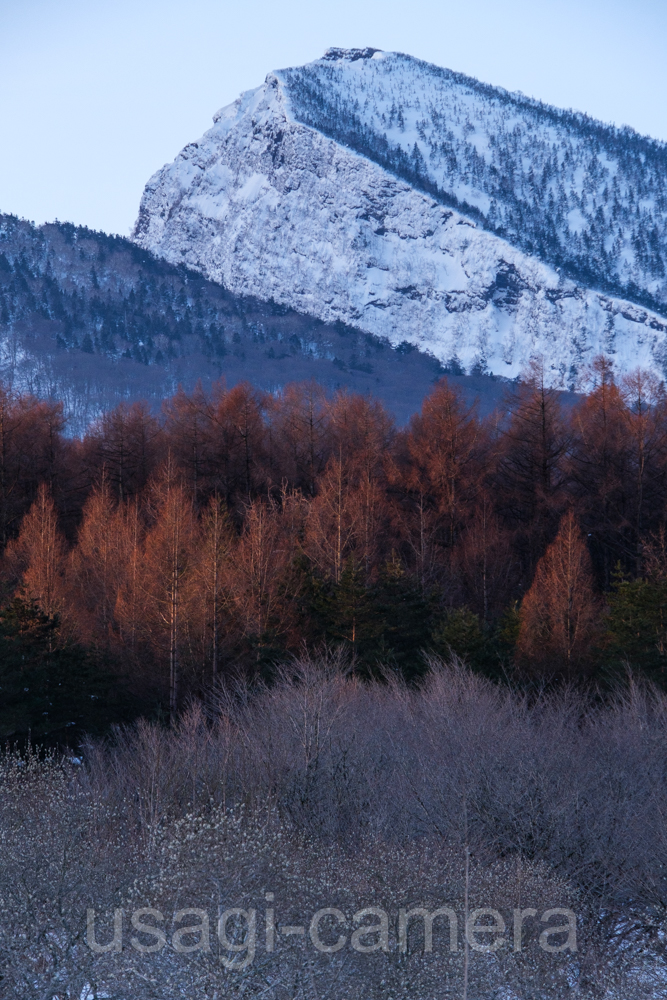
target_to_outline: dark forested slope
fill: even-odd
[[[326,324],[281,306],[235,295],[196,273],[160,260],[126,239],[59,222],[40,227],[8,215],[0,216],[0,375],[4,382],[41,397],[63,399],[72,430],[82,429],[99,412],[120,401],[144,398],[157,401],[172,393],[180,382],[189,389],[200,379],[206,385],[223,376],[230,386],[246,378],[265,390],[274,391],[288,382],[313,378],[330,389],[348,386],[352,391],[377,394],[402,421],[415,411],[442,368],[436,361],[406,344],[394,350],[384,341],[340,324]],[[490,393],[491,402],[500,396],[501,385],[488,380],[463,379],[469,392]]]

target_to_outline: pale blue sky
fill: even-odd
[[[144,183],[152,173],[210,126],[213,113],[246,89],[259,85],[270,70],[317,59],[328,46],[366,46],[402,51],[563,107],[571,107],[667,140],[667,3],[656,0],[375,0],[246,0],[236,3],[221,0],[0,0],[0,209],[40,222],[57,218],[127,235],[134,221]]]

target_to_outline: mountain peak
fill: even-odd
[[[543,356],[551,384],[572,387],[596,353],[612,355],[621,371],[639,365],[667,373],[667,164],[667,146],[519,96],[404,55],[377,50],[332,48],[318,62],[269,74],[265,84],[216,116],[216,126],[148,181],[133,238],[141,245],[175,263],[184,263],[231,290],[284,304],[328,322],[340,321],[398,344],[406,340],[446,362],[455,358],[462,368],[515,378],[534,354]]]
[[[341,61],[354,62],[363,59],[370,59],[377,55],[383,55],[382,50],[368,47],[364,48],[349,48],[329,47],[322,58],[323,61]]]

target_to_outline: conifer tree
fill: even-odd
[[[113,410],[104,414],[87,435],[84,441],[83,458],[92,479],[100,479],[104,476],[121,503],[130,497],[138,494],[144,489],[162,454],[162,430],[146,403],[135,403],[129,406],[121,404]]]
[[[631,480],[631,501],[629,541],[630,545],[630,558],[634,557],[634,573],[642,575],[641,554],[641,543],[643,535],[665,523],[662,509],[667,489],[667,394],[663,383],[652,373],[637,369],[623,377],[621,388],[626,405],[627,434],[630,458],[629,469]],[[661,521],[656,523],[653,519],[658,512]]]
[[[327,414],[331,454],[338,457],[345,469],[351,484],[384,480],[387,455],[394,437],[393,421],[379,401],[339,391],[329,405]]]
[[[267,482],[266,455],[266,430],[263,417],[264,402],[263,395],[248,383],[241,383],[228,390],[222,382],[214,387],[211,405],[211,487],[218,492],[230,508],[235,504],[245,504],[260,492]]]
[[[573,439],[569,457],[567,472],[583,524],[591,539],[594,555],[602,573],[603,586],[610,586],[612,569],[618,559],[626,555],[626,547],[623,537],[627,529],[630,512],[630,474],[625,405],[614,375],[613,366],[608,358],[600,356],[594,359],[592,367],[593,388],[573,412]]]
[[[119,547],[122,553],[121,563],[124,568],[124,573],[117,592],[114,616],[119,635],[119,642],[125,655],[136,669],[139,664],[141,646],[146,636],[146,627],[144,609],[144,593],[145,575],[143,544],[145,529],[143,512],[139,504],[139,500],[136,496],[117,509],[121,518]]]
[[[290,516],[293,504],[284,496],[282,505],[272,498],[254,501],[246,510],[243,530],[232,557],[228,562],[229,572],[225,584],[234,603],[234,614],[240,634],[248,650],[253,651],[253,663],[260,666],[274,653],[276,640],[290,631],[291,623],[291,611],[285,590],[288,571],[297,544],[293,533],[300,532],[299,518]]]
[[[398,464],[393,471],[392,480],[403,495],[399,517],[416,560],[418,573],[424,587],[433,575],[434,563],[438,561],[448,566],[451,553],[483,482],[484,436],[474,411],[465,406],[460,393],[443,378],[424,401],[421,413],[413,417],[408,430],[399,446]]]
[[[39,488],[37,497],[22,523],[18,539],[9,545],[8,558],[17,562],[24,568],[21,575],[20,594],[24,599],[34,602],[46,615],[53,615],[62,611],[64,603],[64,586],[65,550],[64,541],[58,528],[56,510],[48,487],[43,482]]]
[[[383,624],[370,592],[365,585],[363,569],[354,556],[350,556],[345,561],[338,580],[322,589],[316,601],[315,611],[320,617],[325,639],[333,646],[341,645],[347,648],[354,658],[360,657],[366,663],[372,662],[383,631]]]
[[[125,580],[128,570],[128,552],[123,509],[113,502],[107,480],[103,477],[102,483],[93,490],[83,510],[83,518],[77,534],[77,543],[71,555],[68,574],[72,596],[70,601],[72,614],[76,620],[79,637],[93,644],[109,644],[112,640],[115,623],[115,611],[119,591]]]
[[[562,517],[557,536],[538,563],[534,579],[523,600],[520,611],[520,625],[517,646],[517,658],[532,672],[561,673],[574,677],[591,664],[600,629],[600,602],[594,591],[589,553],[571,509]]]
[[[287,385],[280,398],[274,402],[271,412],[272,455],[274,467],[272,475],[273,482],[280,482],[284,477],[293,488],[300,489],[311,498],[315,494],[317,477],[323,472],[328,457],[330,443],[328,439],[324,390],[316,383],[312,382]]]
[[[9,533],[25,501],[25,490],[20,482],[21,466],[21,440],[22,408],[13,393],[4,386],[0,386],[0,544],[4,547],[8,541]]]
[[[495,619],[510,602],[517,585],[518,568],[511,542],[511,533],[501,522],[494,509],[491,490],[481,489],[454,551],[454,564],[457,578],[460,584],[460,600],[478,614],[485,626]]]
[[[497,469],[491,477],[498,511],[507,525],[515,531],[515,545],[522,555],[526,574],[530,576],[536,563],[546,544],[554,535],[565,500],[565,483],[564,460],[568,445],[568,433],[557,392],[547,386],[543,361],[535,358],[526,373],[525,381],[519,386],[510,402],[512,412],[509,424],[501,433],[498,443],[499,453]]]
[[[667,678],[667,579],[631,579],[618,568],[612,588],[607,597],[608,611],[605,617],[605,654],[616,668],[622,670],[630,669],[640,671],[663,684]]]
[[[165,438],[173,460],[184,475],[184,480],[192,495],[194,506],[198,506],[201,493],[206,488],[211,458],[211,416],[210,405],[199,383],[190,397],[180,388],[172,399],[166,401],[163,408],[166,416]]]
[[[307,554],[322,575],[331,577],[335,583],[339,583],[345,562],[352,550],[357,528],[357,519],[360,513],[359,506],[350,502],[351,488],[347,469],[339,456],[330,460],[324,473],[318,483],[318,493],[310,505],[305,530],[304,548]]]

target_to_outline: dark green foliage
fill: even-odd
[[[387,667],[400,671],[406,679],[411,680],[423,674],[426,668],[423,653],[430,647],[434,616],[434,599],[423,593],[412,577],[405,573],[397,559],[393,558],[383,566],[377,582],[365,584],[361,565],[351,557],[346,563],[339,582],[323,581],[313,575],[304,593],[304,613],[307,619],[307,630],[315,643],[324,642],[333,647],[342,646],[354,659],[358,670],[368,677]]]
[[[520,626],[519,603],[515,602],[511,607],[507,608],[497,622],[495,630],[495,641],[497,650],[501,661],[506,662],[512,658],[519,635]]]
[[[81,646],[63,642],[59,617],[46,615],[36,604],[16,598],[0,612],[0,739],[22,742],[31,739],[44,743],[72,743],[85,732],[102,732],[112,721],[117,721],[132,711],[128,699],[121,696],[108,669]]]
[[[435,610],[435,593],[424,593],[413,577],[405,573],[398,559],[394,557],[386,563],[372,592],[380,619],[383,624],[381,660],[396,668],[409,680],[424,674],[425,666],[423,654],[430,646]]]
[[[664,683],[667,679],[667,580],[630,579],[618,570],[611,591],[607,596],[609,610],[606,621],[607,626],[605,646],[609,665],[622,670],[627,666],[648,675],[654,680]]]
[[[453,355],[446,363],[443,367],[443,373],[450,375],[459,376],[465,374],[465,370],[457,356]]]
[[[270,680],[277,665],[306,648],[341,648],[354,663],[356,672],[366,678],[381,676],[387,669],[394,670],[411,683],[426,675],[428,654],[433,654],[449,661],[453,653],[474,670],[492,677],[500,677],[511,658],[516,638],[518,614],[513,608],[496,624],[484,625],[477,614],[464,607],[441,610],[441,596],[435,588],[425,593],[412,574],[407,573],[395,553],[381,568],[376,581],[366,582],[362,566],[353,556],[347,559],[338,582],[320,577],[302,554],[294,560],[284,580],[284,596],[298,593],[296,618],[292,630],[280,627],[285,623],[274,621],[262,636],[246,637],[243,647],[235,651],[238,659]]]
[[[364,583],[362,569],[354,558],[350,557],[346,562],[338,582],[313,580],[311,612],[313,618],[313,629],[320,639],[332,646],[343,646],[363,666],[372,668],[377,663],[377,652],[383,641],[384,624],[377,611],[371,590]]]
[[[493,628],[485,627],[479,616],[466,607],[448,609],[434,630],[432,637],[432,651],[444,659],[450,659],[453,654],[474,670],[496,677],[500,672],[507,655],[503,640]]]

